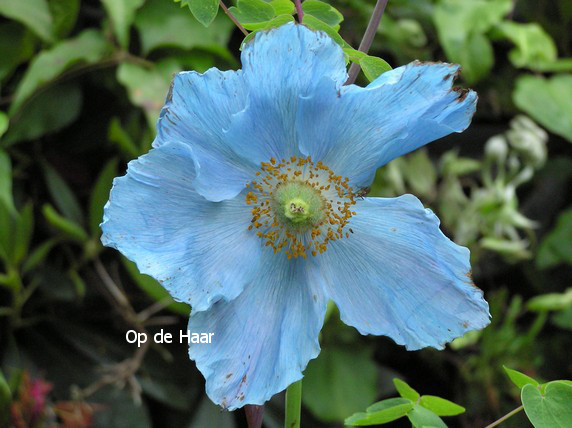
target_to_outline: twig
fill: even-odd
[[[371,46],[387,4],[389,0],[377,0],[376,5],[358,50],[367,54]],[[360,69],[359,63],[353,62],[348,73],[349,77],[345,83],[345,85],[353,84],[358,76]]]
[[[240,30],[245,36],[248,36],[249,32],[243,27],[237,19],[228,9],[222,0],[220,0],[219,4],[225,13],[233,22]]]
[[[492,428],[497,426],[517,413],[523,410],[523,405],[522,405],[517,408],[513,410],[494,422],[489,425],[488,425],[484,428]]]
[[[301,24],[304,16],[304,13],[302,7],[302,0],[294,0],[297,14],[298,16],[298,22]]]

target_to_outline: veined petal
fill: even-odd
[[[190,358],[195,361],[206,380],[206,391],[212,401],[231,410],[250,404],[262,404],[300,378],[309,360],[316,357],[320,350],[318,338],[327,306],[320,282],[309,281],[305,267],[308,262],[302,259],[290,260],[285,257],[278,257],[268,250],[268,258],[261,264],[266,268],[233,302],[219,301],[208,311],[192,313],[188,328],[191,333],[214,333],[211,344],[191,344],[189,350]]]
[[[212,68],[203,74],[192,71],[179,73],[175,76],[168,96],[157,125],[158,133],[153,145],[159,147],[165,144],[176,142],[189,145],[192,149],[196,175],[194,184],[197,192],[212,201],[218,201],[236,196],[243,188],[258,166],[233,151],[232,143],[225,140],[225,131],[230,125],[232,115],[244,109],[247,97],[247,93],[241,71],[230,71],[222,72],[217,69]]]
[[[137,264],[140,271],[157,279],[176,300],[191,304],[195,312],[205,310],[221,298],[230,300],[236,297],[253,277],[258,266],[261,247],[260,239],[247,230],[250,223],[251,214],[242,197],[218,203],[208,201],[194,191],[193,182],[195,176],[191,147],[181,143],[169,143],[156,148],[147,154],[129,163],[127,175],[115,179],[110,198],[105,208],[102,240],[103,244],[117,249]]]
[[[488,304],[483,298],[483,292],[472,284],[468,250],[453,243],[440,231],[438,218],[412,195],[405,195],[398,198],[366,198],[355,206],[356,213],[350,225],[354,232],[348,239],[342,239],[331,245],[318,262],[320,271],[325,280],[327,293],[339,308],[342,320],[347,324],[355,327],[363,334],[386,335],[411,351],[429,346],[440,349],[448,342],[471,330],[483,329],[489,322]]]
[[[279,159],[299,154],[295,124],[299,98],[314,95],[321,78],[326,77],[341,87],[347,78],[343,50],[325,33],[311,30],[304,26],[291,23],[278,28],[257,34],[252,42],[247,43],[241,56],[244,77],[249,93],[248,107],[233,118],[227,137],[233,140],[233,145],[240,154],[253,160],[258,164],[272,157]]]
[[[452,89],[452,83],[459,67],[455,65],[414,62],[408,65],[386,72],[365,88],[352,85],[338,89],[336,83],[327,78],[321,80],[319,89],[309,96],[300,101],[298,112],[298,132],[301,152],[316,160],[320,160],[338,174],[350,178],[350,183],[354,188],[367,187],[371,182],[377,168],[400,156],[453,132],[460,132],[467,128],[475,111],[477,98],[475,92]]]

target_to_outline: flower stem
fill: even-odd
[[[523,405],[522,405],[517,408],[513,410],[494,422],[489,425],[488,425],[484,428],[492,428],[497,426],[511,417],[524,409]]]
[[[225,13],[240,30],[245,36],[248,36],[249,32],[243,27],[237,19],[228,9],[222,0],[220,0],[219,4]]]
[[[285,428],[300,428],[301,399],[302,395],[302,379],[288,386],[286,393],[286,405],[285,424]]]
[[[302,0],[294,0],[297,14],[298,16],[298,22],[301,23],[302,23],[303,17],[304,15],[302,7]]]
[[[262,424],[264,409],[264,405],[246,405],[245,410],[248,428],[261,428]]]
[[[367,54],[370,48],[387,4],[389,0],[377,0],[377,2],[365,33],[361,42],[358,50]],[[360,71],[360,65],[354,61],[350,67],[348,80],[344,83],[347,85],[354,83]]]

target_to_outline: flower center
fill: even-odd
[[[246,185],[250,190],[246,196],[246,203],[252,206],[252,218],[249,230],[258,229],[257,235],[278,254],[284,248],[288,258],[307,257],[308,252],[315,256],[326,251],[328,244],[352,233],[351,228],[344,230],[352,216],[357,214],[350,209],[356,202],[353,190],[348,184],[349,179],[336,176],[332,170],[320,162],[315,163],[309,158],[292,157],[278,162],[272,157],[269,162],[261,162],[261,170],[257,173],[258,179]]]

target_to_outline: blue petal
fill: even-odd
[[[350,178],[350,184],[356,188],[365,187],[370,184],[377,168],[400,156],[453,132],[460,132],[467,128],[475,111],[477,97],[473,91],[452,90],[452,82],[458,71],[458,66],[447,64],[431,64],[415,62],[408,65],[386,72],[365,89],[352,85],[338,89],[336,83],[326,78],[321,80],[320,88],[300,102],[298,113],[298,132],[301,151],[316,160],[320,160],[339,175]]]
[[[489,322],[488,304],[483,298],[483,292],[472,284],[468,250],[453,243],[440,231],[438,218],[429,210],[424,208],[418,199],[410,194],[397,198],[367,198],[356,205],[356,215],[352,218],[350,226],[355,233],[330,245],[327,251],[319,256],[319,269],[325,280],[327,293],[339,308],[342,320],[347,324],[355,327],[363,334],[386,335],[411,351],[429,346],[440,349],[448,342],[470,330],[483,329]]]
[[[132,261],[136,262],[140,271],[157,279],[176,300],[191,304],[195,311],[206,310],[215,302],[222,298],[231,300],[236,297],[253,277],[258,266],[261,240],[248,230],[252,213],[242,197],[219,203],[209,202],[193,190],[194,171],[192,154],[189,146],[181,143],[170,143],[159,147],[129,164],[126,176],[115,179],[110,198],[105,208],[102,241],[104,245],[116,248]]]
[[[213,68],[202,74],[194,72],[182,72],[175,76],[166,102],[157,125],[158,133],[153,145],[157,147],[167,143],[178,142],[192,147],[196,173],[195,186],[199,193],[210,200],[217,201],[234,197],[241,191],[257,169],[257,165],[238,155],[225,139],[225,130],[230,126],[231,116],[245,108],[247,93],[241,71],[236,72],[232,71],[222,72]]]
[[[245,108],[233,115],[229,126],[225,133],[225,144],[235,152],[238,159],[247,159],[259,168],[261,162],[268,162],[272,157],[280,159],[299,155],[295,123],[300,96],[308,96],[314,93],[320,78],[326,76],[341,86],[347,77],[342,49],[330,38],[323,33],[313,31],[301,25],[287,24],[280,28],[258,33],[253,40],[245,46],[242,55],[244,85],[248,94]],[[213,158],[208,168],[202,168],[197,178],[199,192],[213,200],[220,200],[235,194],[241,190],[240,182],[235,179],[235,169],[232,168],[227,172],[213,166],[217,159]],[[208,195],[200,189],[211,186],[212,191]],[[200,154],[196,157],[201,162]]]
[[[316,357],[320,350],[318,337],[323,321],[327,304],[319,281],[310,280],[303,260],[289,260],[282,254],[275,255],[269,250],[267,258],[263,264],[266,268],[255,281],[248,285],[238,297],[231,302],[219,301],[207,312],[192,313],[188,328],[191,333],[214,333],[211,344],[191,344],[189,350],[190,358],[195,361],[206,380],[206,391],[212,401],[231,410],[249,404],[262,404],[300,378],[309,360]]]

